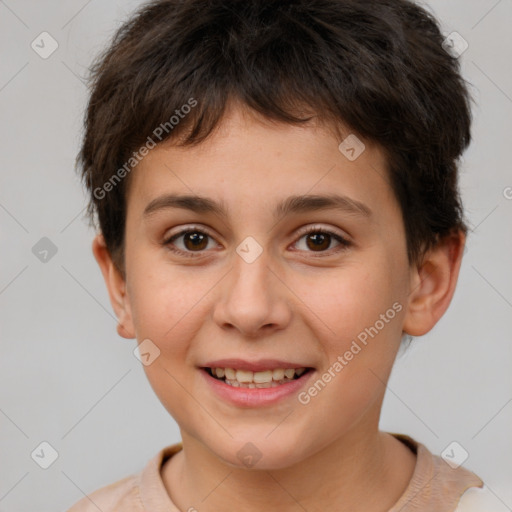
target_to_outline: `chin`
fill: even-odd
[[[228,465],[238,469],[255,470],[276,470],[288,468],[302,461],[305,456],[304,452],[297,449],[298,443],[291,438],[285,439],[281,436],[276,436],[275,440],[268,437],[268,430],[260,436],[245,436],[237,437],[233,440],[229,440],[226,446],[215,445],[214,453]]]

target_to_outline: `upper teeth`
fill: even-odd
[[[230,368],[211,368],[212,374],[220,378],[224,377],[228,380],[235,380],[241,383],[269,383],[273,381],[282,381],[284,378],[289,379],[293,379],[295,375],[300,376],[307,370],[303,367],[301,368],[279,369],[260,371],[256,372]]]

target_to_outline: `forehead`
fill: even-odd
[[[358,143],[350,131],[341,127],[337,130],[320,123],[301,126],[274,122],[253,115],[244,110],[235,108],[228,111],[224,118],[206,140],[195,146],[180,147],[172,143],[163,143],[152,149],[132,171],[128,193],[128,210],[140,217],[150,204],[166,193],[191,196],[197,195],[216,199],[213,208],[220,207],[223,214],[228,214],[232,203],[243,205],[246,212],[262,208],[275,214],[290,204],[294,197],[331,195],[342,196],[352,202],[353,210],[364,210],[367,204],[371,210],[380,210],[394,200],[388,181],[387,164],[384,152],[377,145],[358,139],[365,147],[356,159],[349,159],[346,152],[339,150],[343,140]],[[363,146],[357,146],[354,150],[360,152]]]

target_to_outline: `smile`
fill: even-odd
[[[248,388],[266,388],[277,387],[297,379],[310,370],[310,369],[302,367],[300,368],[281,368],[269,369],[261,371],[254,371],[230,368],[213,368],[207,367],[203,369],[211,376],[233,387]]]

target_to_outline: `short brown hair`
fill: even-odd
[[[124,236],[128,179],[120,179],[129,173],[138,150],[151,139],[157,127],[166,127],[157,143],[180,137],[182,145],[197,145],[209,135],[221,119],[230,100],[238,101],[269,119],[290,123],[305,123],[313,117],[304,115],[304,106],[319,119],[346,125],[354,133],[378,144],[387,154],[390,183],[400,205],[405,228],[409,262],[418,264],[425,251],[434,246],[440,238],[458,229],[467,234],[458,187],[457,160],[470,142],[471,100],[456,58],[444,50],[442,33],[434,16],[410,0],[159,0],[145,4],[117,31],[110,45],[91,67],[91,93],[85,117],[83,142],[77,161],[90,196],[88,212],[92,224],[96,213],[108,249],[119,269],[124,273]]]

